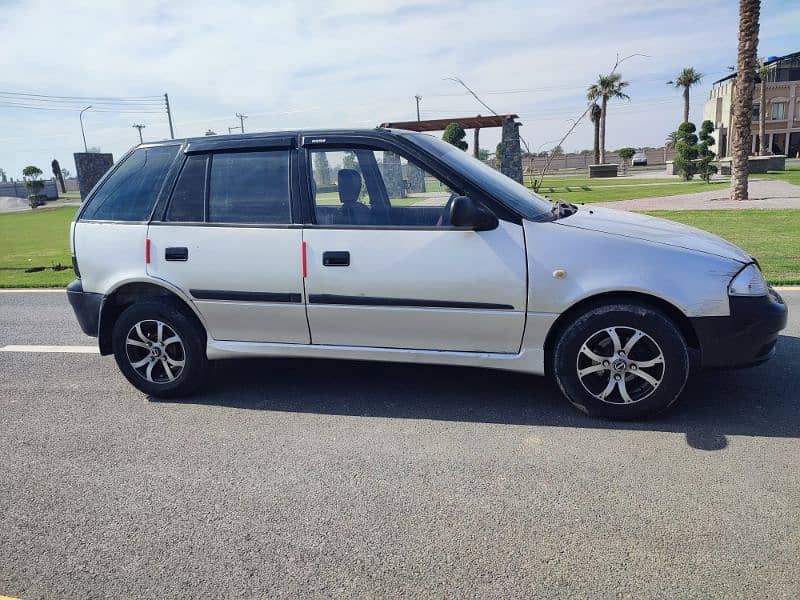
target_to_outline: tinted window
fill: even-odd
[[[203,222],[204,218],[205,181],[207,157],[203,155],[192,155],[186,160],[173,192],[166,217],[167,221]]]
[[[166,174],[180,146],[175,145],[137,149],[121,163],[92,198],[81,218],[88,220],[144,221],[148,220]]]
[[[237,223],[283,224],[290,222],[289,177],[289,152],[285,150],[271,151],[215,154],[211,163],[208,222]]]

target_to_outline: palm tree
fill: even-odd
[[[675,80],[666,82],[669,85],[673,85],[677,88],[683,88],[684,107],[683,122],[689,122],[689,117],[690,95],[689,93],[690,87],[698,84],[705,75],[697,71],[692,67],[685,67],[680,73]]]
[[[600,164],[605,164],[605,137],[607,110],[607,105],[609,98],[629,100],[629,96],[622,91],[630,84],[621,80],[621,75],[617,73],[612,73],[608,75],[599,75],[597,82],[591,85],[587,90],[587,97],[590,101],[594,101],[599,98],[601,102],[601,111],[599,127],[599,136],[600,140],[599,157]]]
[[[752,141],[752,109],[757,60],[760,8],[760,0],[739,0],[739,22],[737,60],[737,72],[734,88],[732,131],[733,135],[732,152],[731,200],[748,200],[748,162]]]
[[[590,119],[594,127],[594,142],[593,144],[594,164],[600,164],[600,137],[599,130],[602,111],[599,105],[595,102],[593,102],[589,112]]]
[[[763,61],[759,61],[757,75],[760,82],[759,126],[759,146],[758,151],[759,155],[763,156],[768,154],[766,142],[766,133],[765,129],[766,115],[766,87],[767,79],[770,73],[770,69],[764,65]]]
[[[666,164],[666,159],[667,151],[675,148],[679,136],[677,131],[673,131],[666,136],[664,143],[664,161]]]

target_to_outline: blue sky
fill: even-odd
[[[738,3],[733,0],[676,0],[657,2],[631,0],[466,2],[405,0],[314,2],[191,2],[140,0],[133,2],[60,2],[54,10],[52,0],[0,2],[0,27],[6,52],[0,91],[68,96],[139,97],[170,93],[177,136],[202,135],[209,127],[220,133],[239,123],[233,113],[247,113],[246,131],[315,127],[372,126],[387,120],[415,119],[415,94],[422,95],[422,118],[446,118],[487,112],[446,76],[461,76],[496,112],[520,114],[523,134],[532,149],[551,147],[585,106],[585,87],[614,64],[616,54],[645,53],[624,63],[619,70],[630,84],[631,101],[609,106],[607,147],[659,145],[682,117],[681,93],[664,84],[686,65],[707,73],[702,85],[692,91],[692,119],[699,120],[709,87],[735,60]],[[0,105],[0,167],[17,179],[23,167],[33,163],[48,172],[52,157],[74,172],[72,153],[83,149],[77,110],[34,110]],[[139,140],[133,122],[145,123],[145,140],[169,137],[165,114],[118,114],[89,111],[85,115],[87,143],[119,156]],[[800,50],[800,1],[763,0],[759,56],[778,55]],[[584,122],[563,146],[569,151],[591,145],[591,126]],[[482,147],[493,148],[500,136],[496,130],[482,131]]]

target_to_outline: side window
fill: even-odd
[[[364,167],[361,163],[360,158],[368,162],[371,157],[372,151],[356,150],[311,151],[312,185],[317,223],[324,224],[369,224],[371,212],[370,207],[378,203],[369,194],[364,177]]]
[[[138,148],[120,164],[93,197],[81,216],[81,220],[147,221],[169,168],[179,149],[177,145]]]
[[[186,160],[174,188],[167,212],[165,221],[192,222],[204,222],[205,192],[207,155],[190,155]]]
[[[318,224],[392,226],[448,227],[448,200],[456,193],[443,182],[404,157],[389,151],[360,149],[338,150],[314,150],[310,152],[316,220]]]
[[[290,224],[289,159],[289,150],[272,150],[252,152],[220,153],[213,155],[211,162],[207,221],[221,223],[278,224]]]

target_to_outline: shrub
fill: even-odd
[[[698,138],[695,134],[696,128],[694,124],[690,122],[684,122],[679,127],[677,131],[676,153],[674,161],[677,172],[687,181],[691,180],[697,172],[697,166],[695,162],[699,155]]]
[[[714,145],[715,139],[710,135],[714,128],[713,123],[709,120],[705,120],[701,125],[699,136],[700,143],[698,145],[698,159],[696,162],[696,168],[698,173],[705,182],[709,183],[711,178],[718,170],[716,166],[710,163],[714,158],[714,152],[710,150],[710,146]]]

